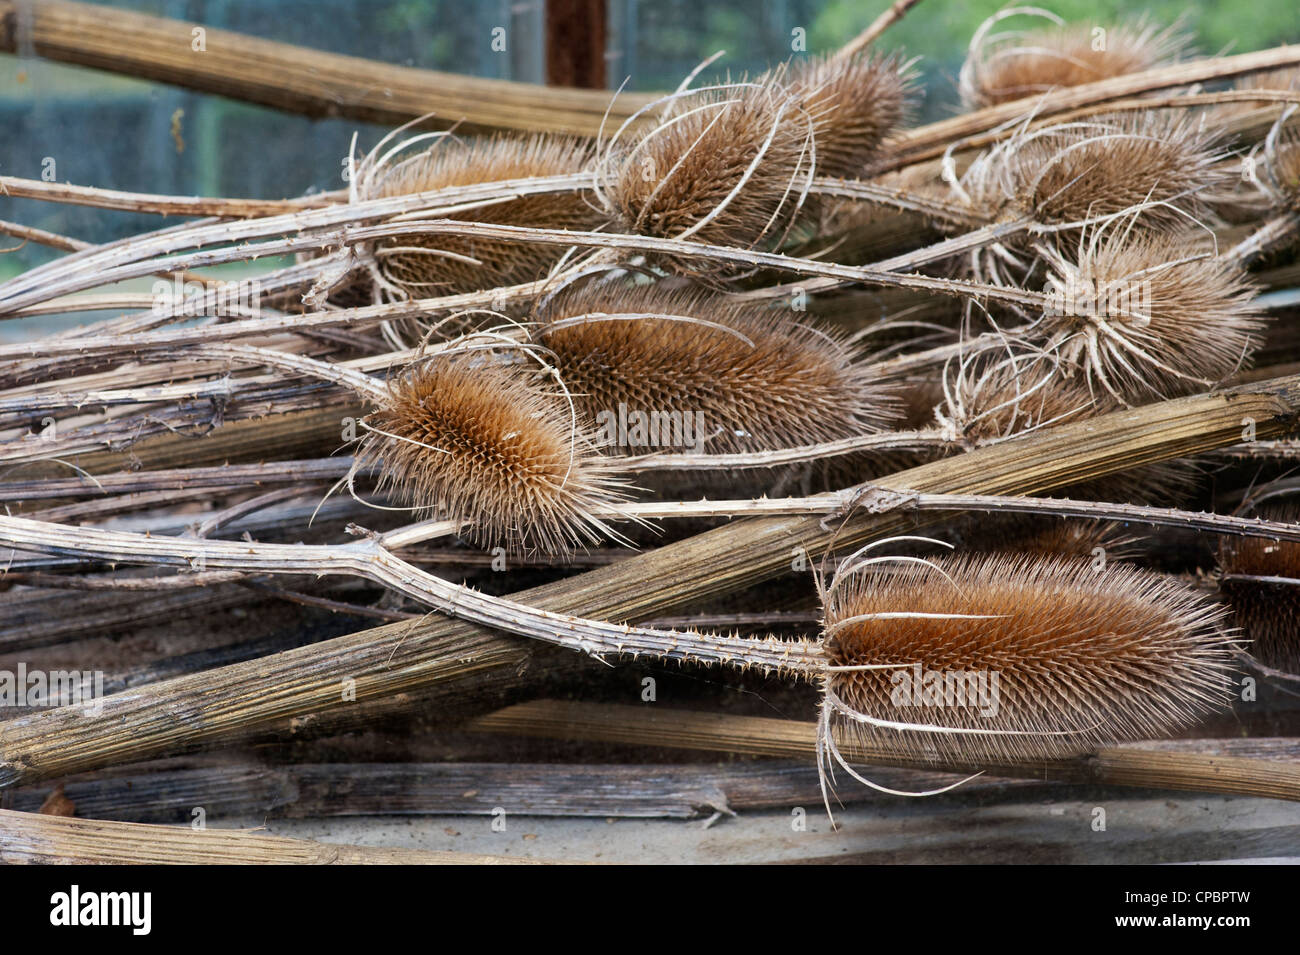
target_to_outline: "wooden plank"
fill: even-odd
[[[260,39],[243,34],[91,4],[46,0],[38,4],[0,0],[0,52],[34,53],[48,59],[102,69],[317,117],[339,117],[384,125],[398,125],[426,114],[435,114],[424,125],[444,129],[460,122],[462,131],[511,130],[596,136],[607,108],[615,128],[651,97],[624,94],[610,107],[611,94],[605,91],[556,88],[398,66]],[[196,30],[202,30],[203,52],[195,52]]]

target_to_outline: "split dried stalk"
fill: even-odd
[[[45,0],[35,4],[0,1],[0,51],[30,55],[166,83],[314,117],[339,117],[393,127],[422,116],[423,125],[439,129],[458,125],[465,132],[505,129],[596,136],[606,112],[616,126],[653,98],[644,94],[625,94],[611,107],[608,92],[542,86],[399,66],[269,40],[204,26],[205,50],[196,56],[191,47],[198,24],[92,4]],[[20,36],[19,24],[30,27]]]

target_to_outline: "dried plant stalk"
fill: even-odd
[[[817,725],[811,722],[685,710],[548,700],[517,704],[473,720],[467,726],[471,731],[788,758],[809,757],[815,754]],[[943,764],[945,769],[960,773],[983,772],[1004,777],[1098,785],[1111,785],[1232,794],[1300,801],[1300,768],[1294,762],[1153,749],[1130,745],[1121,747],[1104,747],[1085,757],[1004,764],[955,760]],[[870,747],[857,740],[845,739],[843,754],[856,762],[884,765],[935,768],[922,754],[910,756],[886,747]]]
[[[462,853],[335,844],[261,835],[254,832],[213,829],[197,831],[188,826],[172,826],[91,820],[0,810],[0,864],[224,864],[313,864],[346,865],[369,864],[540,864],[535,860]]]

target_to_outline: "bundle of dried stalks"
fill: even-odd
[[[1236,514],[1256,483],[1285,473],[1300,402],[1285,323],[1297,278],[1287,259],[1300,217],[1294,94],[1278,76],[1222,93],[1151,93],[1300,63],[1295,48],[1183,63],[1185,36],[1143,24],[1110,30],[1104,57],[1073,27],[1020,38],[980,29],[962,78],[973,114],[906,131],[911,66],[864,49],[904,2],[838,55],[782,64],[755,80],[687,83],[570,138],[573,122],[510,138],[394,132],[358,161],[348,194],[279,202],[147,195],[0,179],[9,192],[46,201],[207,217],[96,246],[15,222],[2,229],[66,253],[0,283],[0,320],[113,308],[123,313],[83,328],[0,346],[1,540],[12,551],[0,580],[1,653],[110,653],[68,640],[112,626],[133,636],[176,612],[174,657],[122,656],[101,713],[34,707],[0,724],[0,788],[299,728],[307,736],[428,709],[471,716],[580,672],[583,656],[542,652],[547,643],[607,662],[714,668],[717,681],[758,680],[820,720],[818,731],[746,724],[749,751],[806,755],[883,790],[859,761],[1081,778],[1078,757],[1123,764],[1102,782],[1224,789],[1207,757],[1111,747],[1212,723],[1219,709],[1250,725],[1232,668],[1253,653],[1264,666],[1297,669],[1287,559],[1300,537],[1293,513]],[[925,673],[996,673],[999,699],[945,708],[925,701]],[[233,606],[266,625],[228,646],[194,648],[185,629]],[[1231,765],[1231,792],[1299,798],[1292,773],[1242,760]],[[210,267],[292,255],[251,291],[214,279]],[[122,832],[72,827],[76,858],[112,855]],[[176,296],[105,290],[123,282],[179,274],[192,281]],[[283,600],[318,628],[308,637],[271,622]],[[1229,447],[1216,473],[1171,461]],[[61,590],[79,591],[55,624],[38,620]],[[65,31],[66,4],[53,4],[41,34]],[[230,844],[213,850],[272,857],[283,848]],[[62,835],[17,818],[4,825],[46,840]],[[1241,376],[1256,356],[1276,368],[1251,385]],[[716,633],[698,621],[744,621],[746,634]],[[894,692],[919,671],[920,701]],[[916,529],[959,554],[934,557]],[[1180,509],[1148,505],[1177,490]]]

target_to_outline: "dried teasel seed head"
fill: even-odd
[[[1245,366],[1257,345],[1265,322],[1244,271],[1235,262],[1217,256],[1195,236],[1148,236],[1117,228],[1094,231],[1072,258],[1053,250],[1044,250],[1049,266],[1045,291],[1049,301],[1040,323],[1043,347],[1065,365],[1080,371],[1091,388],[1108,393],[1120,403],[1133,404],[1205,390]]]
[[[898,413],[892,390],[868,377],[841,336],[793,319],[787,313],[740,303],[712,293],[644,285],[631,288],[591,285],[563,291],[541,307],[536,342],[550,351],[557,371],[587,420],[596,426],[612,453],[648,453],[673,442],[662,440],[665,422],[691,432],[690,451],[709,453],[756,451],[818,443],[882,429]],[[637,436],[637,422],[647,423],[644,442]]]
[[[357,172],[357,195],[364,200],[494,181],[577,174],[587,167],[592,155],[590,147],[580,140],[550,135],[536,135],[527,137],[501,136],[470,140],[443,137],[419,154],[381,164],[368,159]],[[415,233],[379,242],[373,250],[379,284],[397,298],[430,297],[518,284],[544,278],[563,256],[563,247],[448,235],[422,235]],[[527,227],[595,230],[605,218],[592,207],[590,198],[574,191],[521,196],[504,202],[481,206],[449,217]]]
[[[941,428],[950,440],[981,445],[1001,440],[1026,432],[1087,416],[1095,412],[1095,399],[1083,383],[1068,378],[1050,361],[1028,355],[1003,357],[997,352],[989,352],[949,367],[944,377],[944,401],[935,414]]]
[[[1186,228],[1195,218],[1206,215],[1205,192],[1228,183],[1229,175],[1219,164],[1225,157],[1219,133],[1207,126],[1202,118],[1169,112],[1144,111],[1028,130],[1006,140],[977,157],[960,181],[959,194],[975,211],[995,221],[1026,218],[1074,238],[1078,232],[1060,228],[1140,209],[1131,219],[1134,227],[1154,231]]]
[[[936,413],[937,422],[948,440],[979,446],[1004,440],[1027,432],[1092,417],[1118,408],[1117,402],[1105,391],[1091,391],[1084,380],[1069,374],[1069,369],[1044,357],[1028,355],[1004,357],[992,352],[969,359],[945,375],[945,400]],[[1083,500],[1122,501],[1167,504],[1183,499],[1195,484],[1196,470],[1190,462],[1178,460],[1145,465],[1065,487],[1056,495]]]
[[[591,513],[596,507],[618,503],[621,483],[604,458],[593,453],[588,436],[579,429],[564,397],[539,386],[521,365],[504,365],[462,356],[441,356],[406,369],[390,380],[388,398],[364,420],[368,430],[357,453],[358,468],[378,465],[380,489],[391,488],[399,499],[415,507],[420,514],[470,521],[469,540],[485,546],[504,546],[513,551],[536,549],[556,553],[615,534]]]
[[[824,616],[828,667],[823,719],[829,733],[839,726],[873,746],[934,758],[1005,762],[1076,755],[1100,744],[1160,736],[1191,724],[1229,701],[1234,643],[1219,627],[1226,611],[1174,579],[1114,561],[1099,571],[1091,560],[1003,554],[981,554],[895,564],[851,567],[828,589]],[[871,720],[935,728],[939,731],[881,726]],[[895,669],[849,669],[884,665]]]
[[[1264,145],[1261,181],[1273,205],[1281,210],[1300,215],[1300,129],[1288,121],[1294,116],[1295,110],[1287,110],[1271,130]]]
[[[1191,37],[1178,22],[1162,28],[1144,19],[1105,28],[1086,24],[1068,25],[1047,11],[1021,7],[999,13],[984,22],[973,37],[958,80],[962,101],[969,110],[1042,94],[1056,88],[1076,86],[1174,63],[1191,52]],[[1051,21],[1036,29],[992,32],[1000,21],[1018,14],[1027,14]]]
[[[788,84],[816,125],[816,165],[818,176],[856,178],[867,173],[885,139],[905,119],[915,77],[909,65],[894,55],[883,56],[859,54],[848,58],[812,57],[791,66],[787,75]]]
[[[814,121],[782,82],[769,76],[757,82],[737,82],[718,88],[687,92],[672,98],[657,122],[624,150],[617,141],[609,144],[597,172],[598,191],[621,231],[658,237],[689,239],[704,243],[747,248],[776,245],[794,222],[814,173]],[[726,272],[716,265],[679,257],[667,257],[660,263],[683,274],[718,274]]]
[[[1219,564],[1222,576],[1219,588],[1233,610],[1235,621],[1249,641],[1247,648],[1254,657],[1266,665],[1292,673],[1300,673],[1300,544],[1257,537],[1224,537],[1220,545]],[[1252,516],[1277,521],[1300,522],[1300,504],[1273,499],[1252,509]]]

